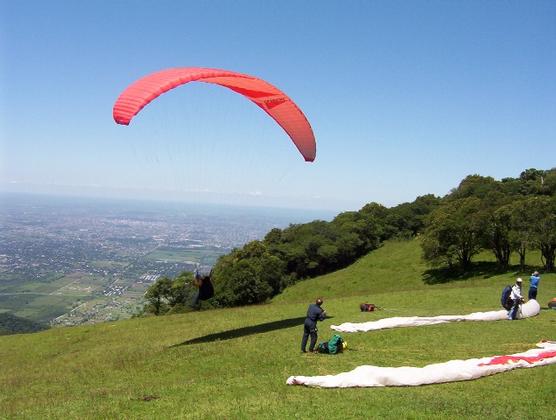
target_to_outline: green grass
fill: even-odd
[[[407,388],[319,389],[285,386],[289,375],[314,375],[339,373],[363,364],[386,366],[412,365],[417,366],[454,359],[513,353],[529,349],[542,338],[556,339],[556,311],[545,309],[535,318],[514,322],[459,323],[345,335],[351,350],[337,356],[300,354],[301,322],[308,303],[318,296],[326,298],[324,306],[333,318],[320,324],[320,339],[330,338],[329,325],[349,321],[367,321],[391,316],[449,314],[498,309],[501,287],[512,281],[515,273],[492,275],[481,273],[466,279],[431,285],[424,283],[427,267],[421,262],[418,242],[390,242],[344,270],[298,284],[266,305],[122,321],[98,325],[56,329],[34,334],[0,337],[0,417],[15,418],[358,418],[552,418],[556,391],[556,366],[517,370],[473,381]],[[543,306],[556,294],[556,274],[543,274],[538,299]],[[373,313],[360,313],[357,305],[364,301],[375,303],[385,310]]]

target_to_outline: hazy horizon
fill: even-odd
[[[174,210],[193,209],[200,213],[209,214],[216,212],[222,216],[225,211],[232,215],[237,212],[260,214],[267,214],[277,217],[297,216],[298,219],[308,220],[313,217],[325,220],[330,220],[339,213],[332,210],[249,205],[241,204],[232,204],[217,202],[205,202],[163,198],[125,197],[91,195],[63,194],[65,193],[6,191],[0,189],[0,210],[7,208],[12,204],[16,205],[33,203],[60,204],[67,203],[81,205],[99,205],[108,206],[108,210],[137,210],[143,208],[155,210]],[[291,223],[298,223],[298,220]]]
[[[265,196],[255,193],[243,193],[202,191],[186,190],[163,190],[134,188],[109,188],[100,186],[35,184],[19,183],[0,183],[0,194],[20,194],[75,197],[80,198],[121,199],[139,201],[173,202],[197,204],[210,204],[226,206],[272,208],[306,211],[338,212],[356,210],[362,207],[352,202],[330,199],[323,201],[319,201],[320,207],[315,206],[314,197],[289,197],[285,201],[284,197],[274,196]]]

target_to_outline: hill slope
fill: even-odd
[[[538,317],[517,322],[461,323],[346,335],[351,350],[339,356],[299,354],[301,325],[307,304],[318,295],[324,296],[326,309],[333,318],[320,325],[320,339],[331,336],[328,326],[346,321],[362,321],[392,316],[427,315],[497,309],[500,290],[514,275],[479,275],[463,280],[428,286],[422,281],[426,268],[420,261],[418,242],[389,242],[342,271],[297,284],[269,304],[155,318],[136,319],[99,325],[56,329],[34,334],[0,337],[0,413],[8,417],[101,418],[263,418],[322,417],[453,418],[552,417],[556,366],[510,372],[474,381],[410,388],[323,390],[285,386],[285,379],[292,374],[306,375],[336,373],[364,364],[387,366],[412,365],[417,366],[454,359],[512,353],[528,349],[541,338],[556,338],[556,311],[544,309]],[[542,275],[539,300],[543,306],[556,292],[556,275]],[[363,301],[370,301],[384,308],[380,313],[360,313],[357,306]]]

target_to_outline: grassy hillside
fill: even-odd
[[[156,318],[136,319],[98,325],[55,329],[33,334],[0,337],[0,417],[23,418],[324,418],[386,417],[393,418],[552,418],[556,388],[556,366],[517,370],[474,381],[409,388],[327,390],[285,386],[286,378],[291,375],[334,374],[364,364],[387,366],[412,365],[417,366],[459,358],[479,357],[527,350],[542,338],[556,339],[556,311],[544,309],[538,317],[516,322],[461,323],[346,335],[351,350],[338,356],[300,354],[301,325],[307,304],[319,294],[325,298],[324,306],[333,318],[322,323],[319,338],[327,338],[332,334],[328,326],[346,321],[366,321],[389,316],[451,314],[498,309],[500,289],[517,274],[489,275],[479,270],[475,276],[463,279],[430,285],[431,278],[421,260],[417,241],[389,243],[344,270],[298,284],[269,304]],[[543,306],[556,294],[556,275],[542,275],[539,300]],[[373,313],[359,313],[358,304],[364,301],[375,303],[385,310]]]

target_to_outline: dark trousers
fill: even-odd
[[[534,299],[536,300],[537,294],[537,288],[530,287],[529,290],[528,294],[528,298],[529,300]]]
[[[317,338],[317,334],[318,330],[316,326],[316,323],[310,322],[305,321],[304,326],[304,331],[302,340],[301,345],[301,349],[304,353],[306,351],[306,347],[309,336],[311,338],[309,347],[309,351],[313,351],[316,344]]]

